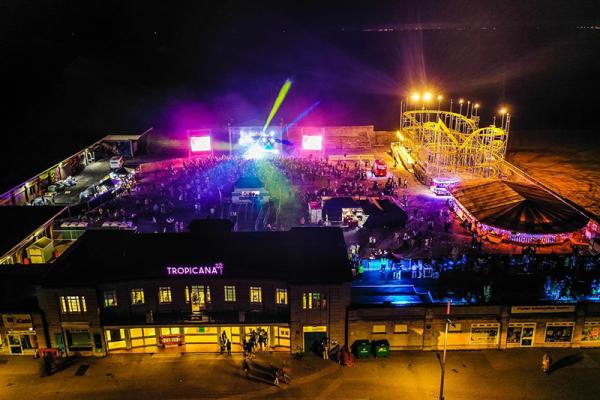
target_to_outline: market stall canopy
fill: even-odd
[[[582,228],[588,223],[588,219],[577,211],[537,186],[521,183],[499,180],[476,180],[453,187],[450,191],[456,201],[475,218],[483,224],[514,232],[537,234],[553,234],[573,232]]]

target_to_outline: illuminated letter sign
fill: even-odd
[[[223,263],[216,263],[213,265],[195,265],[173,266],[166,267],[166,271],[168,275],[175,276],[192,276],[215,275],[223,275]]]

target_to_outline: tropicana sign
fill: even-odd
[[[191,276],[214,275],[223,275],[223,263],[216,263],[213,265],[201,265],[197,266],[193,265],[176,266],[172,266],[166,267],[166,271],[168,275],[179,276],[177,275],[186,276]]]

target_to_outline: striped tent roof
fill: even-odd
[[[474,217],[483,224],[515,232],[542,234],[551,234],[572,232],[580,229],[587,224],[588,219],[571,207],[540,188],[532,185],[501,180],[477,180],[458,185],[450,190],[455,199]]]

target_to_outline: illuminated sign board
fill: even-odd
[[[166,267],[166,274],[173,276],[195,276],[218,275],[223,275],[223,263],[216,263],[213,265],[186,265],[170,266]]]
[[[210,151],[212,150],[211,143],[211,137],[209,136],[192,136],[188,139],[190,139],[190,147],[192,152],[205,152]]]
[[[322,149],[322,145],[323,137],[319,135],[303,135],[302,140],[302,146],[303,150],[310,150],[321,151]]]

